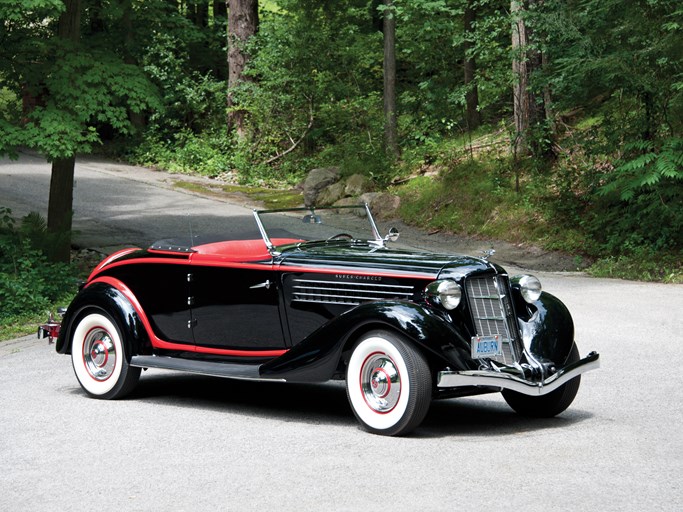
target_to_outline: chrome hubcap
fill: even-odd
[[[86,369],[95,380],[103,381],[110,377],[115,368],[116,360],[116,351],[115,346],[111,337],[107,331],[101,328],[95,328],[87,334],[83,347],[83,355]]]
[[[375,411],[381,413],[385,413],[391,411],[397,404],[400,396],[401,388],[401,384],[399,371],[390,357],[385,354],[379,353],[375,353],[370,355],[365,361],[362,366],[360,379],[362,392],[365,400],[369,407]]]

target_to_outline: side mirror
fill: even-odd
[[[384,240],[387,241],[391,242],[395,242],[399,239],[400,235],[400,234],[397,228],[393,227],[389,229],[389,231]]]

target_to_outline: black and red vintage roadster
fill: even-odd
[[[255,211],[251,232],[223,239],[161,240],[147,249],[124,249],[106,258],[94,270],[68,308],[61,322],[43,326],[42,334],[57,336],[56,351],[71,355],[75,374],[82,388],[94,398],[115,399],[132,392],[143,368],[169,369],[235,379],[311,382],[345,379],[350,406],[363,428],[376,434],[401,435],[421,424],[433,399],[501,392],[508,404],[520,414],[547,417],[559,414],[573,402],[579,388],[581,373],[599,367],[599,356],[595,351],[580,359],[570,312],[558,299],[542,290],[538,279],[529,275],[509,277],[505,270],[485,258],[397,249],[397,230],[382,238],[368,206],[352,207],[362,216],[365,233],[340,231],[324,221],[341,210],[310,209]]]

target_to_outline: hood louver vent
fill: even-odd
[[[294,279],[292,283],[292,300],[301,302],[331,304],[356,305],[366,302],[394,299],[409,299],[415,294],[412,286],[393,285],[373,283],[364,283],[314,280]]]

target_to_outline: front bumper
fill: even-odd
[[[561,368],[553,375],[542,381],[531,381],[510,373],[497,372],[493,370],[445,371],[437,373],[437,388],[453,388],[465,386],[478,386],[508,389],[527,395],[536,396],[545,395],[555,390],[581,374],[600,367],[599,354],[591,351],[585,358]]]

